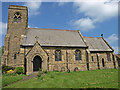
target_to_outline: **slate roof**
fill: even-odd
[[[84,37],[84,38],[88,44],[89,47],[87,48],[91,51],[112,51],[112,50],[107,44],[101,37]]]
[[[82,38],[77,31],[73,30],[68,30],[52,29],[47,29],[33,28],[29,28],[25,31],[27,31],[26,33],[26,37],[24,37],[22,45],[25,46],[33,46],[35,44],[36,40],[35,36],[36,38],[36,36],[39,37],[38,40],[41,46],[61,46],[76,47],[87,47]]]

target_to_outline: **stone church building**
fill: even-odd
[[[36,28],[28,28],[28,11],[27,7],[23,6],[19,6],[11,5],[9,7],[8,21],[7,28],[7,33],[5,37],[4,52],[2,56],[2,65],[4,65],[16,67],[21,66],[19,67],[24,67],[26,74],[28,75],[39,70],[40,67],[43,71],[65,71],[70,70],[71,72],[74,71],[95,70],[97,69],[118,68],[118,63],[117,63],[113,48],[109,45],[107,41],[102,37],[104,36],[98,37],[83,37],[80,31],[78,30],[64,30],[56,29]]]

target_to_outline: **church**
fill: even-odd
[[[40,67],[43,71],[58,71],[65,72],[69,70],[70,72],[75,71],[79,71],[92,70],[101,69],[118,68],[118,64],[113,49],[105,39],[104,38],[102,33],[100,37],[84,37],[79,30],[65,30],[57,29],[37,28],[28,28],[28,10],[26,6],[22,6],[10,5],[9,8],[8,20],[7,29],[7,33],[5,37],[4,48],[4,52],[2,56],[2,65],[5,65],[15,67],[23,67],[27,75],[33,74],[33,73],[38,71]]]

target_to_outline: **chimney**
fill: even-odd
[[[101,37],[103,37],[103,34],[101,34]]]

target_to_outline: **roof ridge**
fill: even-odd
[[[55,29],[43,28],[26,28],[29,29],[33,29],[46,30],[57,30],[64,31],[68,31],[77,32],[77,30],[71,30],[59,29]]]

